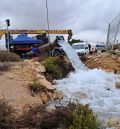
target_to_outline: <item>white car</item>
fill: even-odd
[[[88,55],[89,53],[89,48],[88,44],[84,43],[74,43],[73,45],[72,43],[72,48],[76,51],[78,55]]]

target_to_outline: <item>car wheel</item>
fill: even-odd
[[[61,52],[59,51],[54,51],[53,54],[53,56],[57,56],[61,55]]]

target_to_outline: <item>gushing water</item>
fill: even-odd
[[[62,80],[57,81],[58,84],[57,87],[64,92],[65,98],[69,99],[73,99],[75,98],[80,100],[80,103],[85,104],[89,104],[92,109],[96,112],[101,119],[106,120],[110,117],[112,116],[116,116],[120,117],[120,90],[117,90],[115,86],[116,80],[118,78],[117,75],[115,75],[111,73],[107,73],[104,71],[100,69],[86,70],[82,69],[84,68],[84,66],[79,59],[76,54],[72,49],[71,46],[64,42],[60,42],[60,44],[63,48],[64,50],[67,54],[72,64],[76,70],[75,72],[70,73],[70,75],[66,78]],[[85,96],[81,99],[81,95],[84,94]]]
[[[80,69],[84,69],[85,66],[84,65],[80,60],[78,56],[74,50],[73,48],[72,50],[72,48],[69,43],[68,43],[64,41],[60,41],[58,42],[61,47],[63,48],[67,55],[72,64],[73,68],[74,66],[75,71],[76,71]]]

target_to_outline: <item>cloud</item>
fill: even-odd
[[[83,40],[97,40],[106,41],[107,29],[108,23],[119,13],[119,9],[120,1],[118,0],[48,0],[49,12],[50,29],[72,29],[74,34],[74,37],[79,38]],[[1,0],[0,7],[0,18],[1,20],[5,20],[6,18],[10,18],[11,20],[11,28],[26,29],[47,29],[46,14],[45,0]]]

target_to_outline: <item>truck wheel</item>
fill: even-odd
[[[53,56],[57,56],[61,55],[61,52],[59,51],[54,51],[53,54]]]

